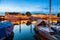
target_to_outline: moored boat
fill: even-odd
[[[0,24],[0,40],[4,40],[7,36],[8,38],[10,34],[11,35],[13,31],[14,26],[11,22],[7,21],[1,21]]]
[[[45,27],[45,25],[46,23],[44,24],[44,23],[42,23],[43,20],[41,21],[41,20],[38,20],[36,24],[36,26],[34,30],[35,30],[36,35],[38,36],[41,40],[60,40],[60,36],[59,36],[60,35],[59,33],[59,30],[58,29],[55,29],[55,26],[53,27],[53,26],[51,26],[51,29],[49,29],[49,27]],[[41,22],[40,22],[41,21]],[[43,25],[42,25],[43,24]]]

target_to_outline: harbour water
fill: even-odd
[[[13,40],[36,40],[35,37],[34,29],[35,25],[33,24],[32,24],[28,26],[26,24],[22,24],[20,25],[15,25],[14,29],[13,32],[14,30],[14,35]]]

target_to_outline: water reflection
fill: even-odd
[[[34,37],[35,34],[33,28],[34,28],[34,24],[32,24],[28,26],[26,24],[22,24],[20,25],[15,25],[14,30],[14,39],[12,40],[35,40],[35,35]]]
[[[33,29],[32,31],[32,23],[30,26],[30,31],[32,34]]]
[[[19,26],[19,31],[21,34],[21,23]]]
[[[11,35],[4,40],[41,40],[39,39],[38,38],[35,33],[34,30],[34,26],[35,28],[34,24],[29,25],[29,26],[25,24],[19,24],[21,25],[16,25],[15,24],[14,29]]]
[[[26,25],[28,26],[32,24],[30,21],[27,21]]]
[[[34,24],[27,25],[25,24],[22,24],[18,25],[14,25],[14,29],[11,35],[5,39],[3,40],[36,40],[37,39],[35,35],[34,28],[35,27]]]

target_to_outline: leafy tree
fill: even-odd
[[[59,14],[58,12],[57,17],[60,17],[60,13]]]
[[[27,17],[28,16],[29,16],[33,15],[29,12],[26,12]]]

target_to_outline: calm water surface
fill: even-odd
[[[34,25],[34,24],[27,26],[26,24],[23,24],[19,25],[15,25],[13,32],[14,30],[14,36],[13,40],[35,40],[35,36],[33,35],[35,35],[34,30],[33,30],[35,26]]]

